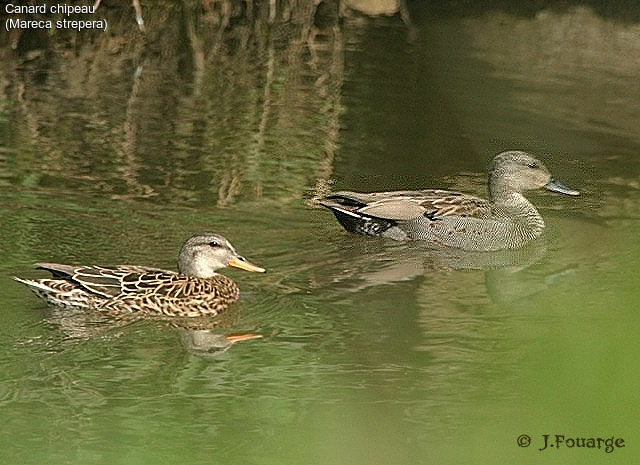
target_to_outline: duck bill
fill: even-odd
[[[253,264],[249,262],[242,257],[238,256],[231,259],[227,264],[228,267],[238,268],[246,271],[264,273],[266,270],[263,268]]]
[[[568,187],[553,179],[552,179],[544,186],[547,190],[567,195],[575,196],[579,196],[580,192],[572,189]]]

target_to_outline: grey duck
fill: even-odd
[[[518,248],[541,235],[545,227],[543,219],[535,207],[523,195],[524,191],[543,187],[551,191],[578,197],[579,192],[569,188],[552,179],[550,172],[540,161],[524,151],[506,151],[495,156],[490,166],[488,180],[489,200],[454,191],[435,189],[365,193],[345,191],[333,193],[321,200],[320,204],[331,210],[344,228],[351,232],[372,236],[388,237],[397,240],[423,240],[435,245],[475,251],[487,251]]]

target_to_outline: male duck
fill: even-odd
[[[322,205],[330,209],[344,228],[351,232],[374,236],[381,236],[399,240],[424,240],[436,245],[474,251],[487,251],[518,248],[540,236],[545,226],[543,219],[536,209],[523,195],[524,191],[543,187],[552,191],[578,197],[579,192],[571,189],[552,179],[549,171],[540,161],[524,151],[508,151],[499,154],[492,160],[488,178],[489,200],[454,191],[431,189],[416,191],[404,191],[361,193],[345,191],[333,193],[320,201]]]
[[[215,316],[239,298],[239,289],[235,282],[226,276],[217,274],[216,270],[225,267],[234,267],[253,272],[266,272],[263,268],[250,263],[237,253],[231,244],[222,236],[212,233],[201,233],[191,237],[183,245],[178,258],[178,273],[154,268],[126,265],[106,267],[96,266],[75,266],[40,262],[36,267],[52,272],[53,278],[34,280],[13,278],[27,285],[35,293],[51,305],[62,307],[94,308],[119,313],[139,313],[177,317]]]

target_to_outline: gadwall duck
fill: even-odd
[[[264,269],[249,262],[237,253],[227,239],[215,233],[201,233],[193,236],[184,243],[179,254],[178,263],[179,273],[155,268],[126,265],[104,267],[100,266],[78,266],[49,263],[38,263],[36,267],[51,272],[52,278],[33,280],[14,277],[51,305],[61,307],[92,308],[117,313],[139,313],[174,317],[215,316],[239,298],[239,288],[233,280],[215,271],[225,267],[232,267],[254,272],[264,272]]]
[[[508,151],[499,154],[492,160],[488,178],[489,200],[458,192],[436,189],[367,193],[361,193],[345,191],[333,193],[320,201],[321,205],[329,208],[347,231],[366,235],[387,237],[397,240],[422,240],[436,245],[475,251],[487,251],[518,248],[540,236],[545,226],[543,219],[534,206],[523,195],[524,191],[541,188],[576,197],[580,193],[552,179],[551,174],[541,162],[528,153],[521,151]]]

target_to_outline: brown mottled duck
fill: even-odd
[[[45,279],[31,279],[13,278],[27,286],[50,305],[61,307],[92,308],[117,313],[132,313],[176,317],[215,316],[239,298],[239,288],[233,280],[215,271],[225,267],[232,267],[254,272],[265,272],[263,268],[249,262],[237,253],[227,239],[215,233],[200,233],[189,238],[182,247],[178,259],[178,272],[132,265],[106,266],[80,266],[45,263],[36,264],[37,268],[49,271],[53,276]]]

